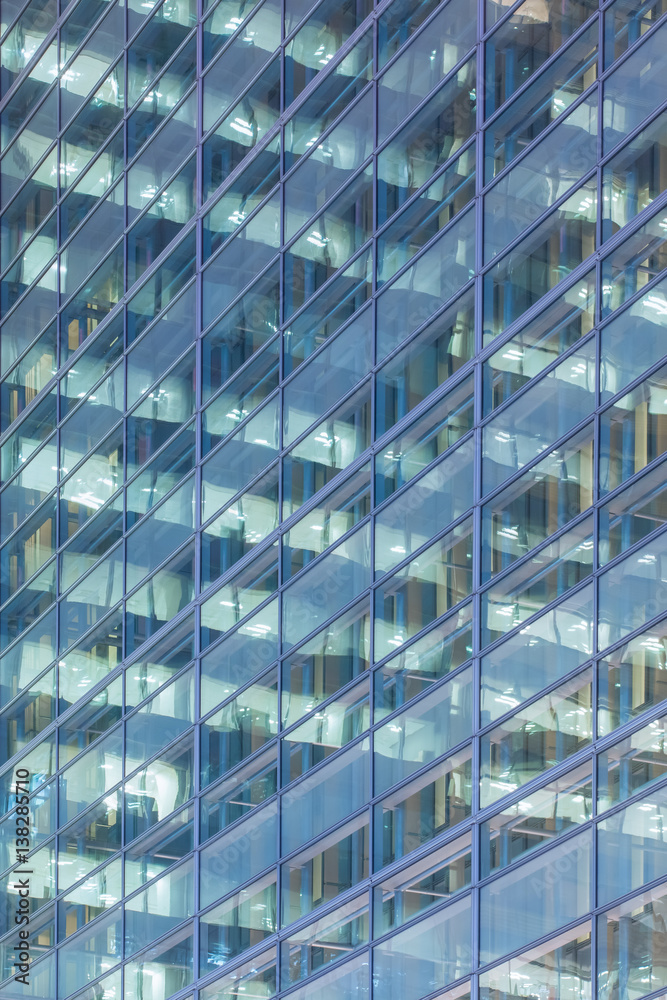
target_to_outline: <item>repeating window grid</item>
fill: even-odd
[[[412,418],[414,414],[410,414],[411,419]],[[595,616],[595,620],[597,620],[597,616]],[[507,16],[509,17],[511,15],[508,14]],[[496,345],[494,343],[494,349]],[[395,430],[395,429],[396,428],[392,429]],[[619,732],[617,731],[616,731],[617,733]],[[645,471],[644,469],[643,471]],[[522,317],[522,319],[523,319],[523,318]],[[504,339],[504,338],[503,337],[503,339]],[[407,421],[406,420],[406,422],[407,422]],[[505,485],[505,484],[504,483],[504,485]],[[624,485],[625,485],[625,484],[624,483]],[[479,495],[479,494],[478,493],[478,495]],[[642,542],[642,544],[643,544],[643,543]],[[502,640],[501,639],[501,641],[502,641]],[[596,645],[597,645],[597,644],[596,643]]]

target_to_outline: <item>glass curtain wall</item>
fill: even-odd
[[[5,0],[0,14],[0,994],[7,1000],[426,1000],[666,1000],[667,990],[667,11],[666,0],[443,0]],[[15,980],[16,947],[29,950],[29,983]]]

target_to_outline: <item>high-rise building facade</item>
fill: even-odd
[[[565,0],[259,0],[2,0],[0,197],[0,522],[0,994],[4,1000],[219,1000],[282,997],[298,1000],[637,1000],[667,993],[667,0]]]

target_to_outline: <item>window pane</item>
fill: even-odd
[[[591,897],[590,884],[592,857],[591,831],[586,831],[560,845],[555,846],[534,860],[527,862],[482,888],[480,898],[480,958],[483,963],[491,962],[505,954],[580,917],[588,911]]]

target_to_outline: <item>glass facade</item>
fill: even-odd
[[[0,12],[0,993],[4,1000],[217,1000],[287,997],[297,1000],[666,1000],[667,972],[667,0],[381,0],[3,0]],[[29,951],[29,977],[14,964]]]

